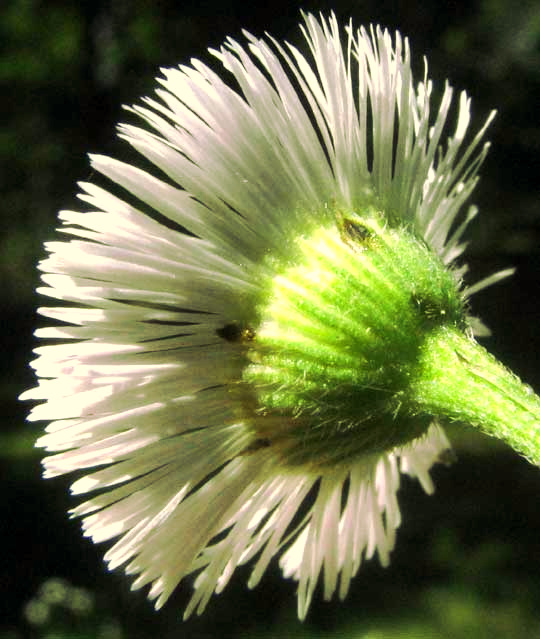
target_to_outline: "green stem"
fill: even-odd
[[[484,433],[504,441],[535,464],[540,465],[540,398],[534,394],[532,389],[500,363],[473,339],[449,327],[440,327],[426,337],[419,360],[418,374],[410,387],[419,413],[426,413],[451,421],[459,421],[472,425]]]

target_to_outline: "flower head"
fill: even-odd
[[[238,565],[253,560],[249,587],[255,586],[276,554],[285,575],[298,581],[298,612],[304,618],[319,577],[327,600],[337,591],[342,599],[363,559],[377,555],[386,566],[401,519],[396,496],[402,472],[417,478],[427,493],[433,492],[430,466],[448,458],[449,444],[439,422],[461,420],[504,438],[532,459],[537,459],[538,400],[473,340],[482,324],[468,315],[468,296],[509,273],[499,273],[469,288],[461,281],[467,267],[455,263],[464,250],[461,236],[476,210],[462,211],[488,147],[480,142],[487,124],[465,144],[471,105],[464,93],[459,97],[454,129],[448,133],[453,91],[447,84],[435,114],[431,114],[431,81],[413,82],[408,41],[378,28],[340,31],[336,20],[306,16],[303,28],[311,59],[292,46],[247,35],[246,47],[230,39],[216,55],[231,84],[200,62],[164,71],[156,97],[130,109],[148,126],[121,125],[119,134],[155,166],[149,172],[107,157],[92,156],[92,167],[126,192],[123,199],[94,184],[82,183],[80,198],[91,206],[88,212],[61,211],[62,229],[72,239],[48,243],[49,257],[41,263],[44,294],[66,304],[39,309],[59,325],[37,331],[39,336],[57,343],[40,347],[34,364],[40,383],[24,397],[46,401],[32,410],[31,419],[51,422],[38,444],[54,454],[44,460],[46,477],[86,470],[71,488],[74,495],[92,494],[73,510],[94,542],[116,540],[105,556],[111,569],[123,565],[137,588],[151,583],[150,594],[160,608],[183,577],[195,572],[194,593],[185,615],[203,610],[213,592],[221,592]]]

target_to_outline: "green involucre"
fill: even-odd
[[[540,463],[540,398],[474,340],[467,318],[464,297],[454,275],[418,236],[404,226],[392,226],[372,207],[360,214],[336,210],[334,220],[297,239],[293,259],[283,266],[274,260],[264,271],[273,273],[258,311],[258,325],[242,330],[248,360],[243,377],[255,446],[272,446],[286,465],[318,471],[355,458],[380,455],[421,437],[434,419],[447,422],[460,421],[505,441],[535,464]]]
[[[267,297],[258,309],[260,323],[255,328],[243,379],[254,390],[257,404],[254,425],[260,440],[279,449],[287,464],[321,466],[347,460],[354,456],[379,454],[421,436],[430,425],[434,415],[420,411],[411,390],[426,337],[439,326],[447,326],[457,331],[467,330],[464,299],[454,276],[424,242],[404,227],[390,227],[379,212],[370,207],[361,214],[336,210],[334,222],[298,239],[294,264],[272,264],[275,275],[269,285]]]

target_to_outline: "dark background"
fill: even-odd
[[[190,591],[189,580],[157,614],[141,593],[131,594],[127,578],[106,572],[100,550],[81,537],[78,524],[65,514],[71,505],[66,478],[46,481],[40,479],[40,453],[32,447],[41,426],[24,422],[27,408],[15,399],[34,382],[28,363],[34,343],[37,273],[35,269],[43,241],[52,238],[57,210],[77,207],[75,181],[93,179],[85,153],[96,152],[127,158],[127,147],[115,138],[114,123],[128,117],[120,107],[152,92],[158,67],[188,62],[191,57],[211,60],[205,49],[219,46],[228,34],[241,39],[241,28],[298,42],[299,9],[328,12],[331,8],[344,20],[352,17],[356,25],[377,21],[410,37],[417,78],[421,78],[424,53],[438,94],[447,76],[456,89],[466,88],[473,99],[473,124],[477,129],[493,107],[500,113],[488,136],[494,142],[474,198],[482,213],[470,231],[471,282],[499,268],[517,265],[517,275],[473,298],[473,309],[494,331],[486,346],[536,389],[540,389],[539,343],[540,221],[538,179],[540,67],[540,5],[533,1],[493,0],[447,3],[425,0],[386,2],[382,0],[250,3],[245,1],[70,1],[4,0],[0,13],[0,168],[2,325],[0,463],[0,639],[41,638],[146,639],[152,637],[329,637],[375,639],[540,638],[540,472],[503,446],[466,432],[452,432],[460,456],[456,465],[434,469],[437,493],[427,498],[415,482],[404,480],[400,496],[404,519],[390,569],[382,569],[375,560],[364,564],[345,603],[323,603],[317,593],[307,622],[297,622],[294,584],[281,578],[275,564],[256,591],[246,589],[247,570],[240,570],[224,593],[213,598],[204,616],[184,624],[179,620]]]

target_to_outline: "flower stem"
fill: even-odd
[[[419,360],[418,377],[411,383],[411,390],[417,404],[419,413],[427,413],[451,421],[459,421],[474,426],[487,435],[494,436],[504,441],[534,464],[540,464],[540,399],[531,388],[500,363],[473,339],[460,332],[448,327],[441,327],[426,337]]]

